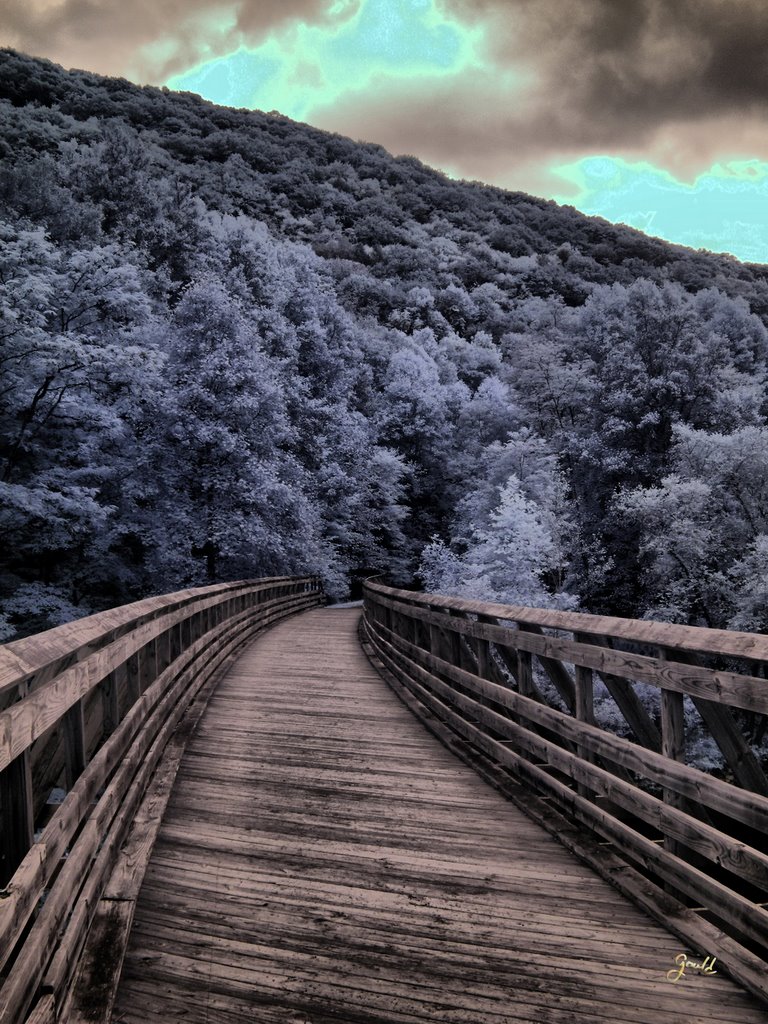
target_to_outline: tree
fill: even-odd
[[[768,532],[768,428],[747,426],[730,434],[712,434],[680,425],[675,428],[672,456],[673,473],[663,479],[659,487],[626,489],[615,501],[615,513],[638,532],[644,614],[706,626],[725,627],[728,623],[754,621],[761,614],[759,572],[763,550],[763,538]]]
[[[501,488],[497,503],[484,522],[474,525],[462,555],[450,550],[435,537],[424,550],[419,571],[427,586],[466,597],[529,606],[572,608],[578,603],[575,597],[559,589],[553,591],[551,584],[562,576],[563,551],[548,522],[548,517],[538,504],[525,495],[520,479],[513,473]]]
[[[0,418],[0,520],[9,553],[4,562],[3,595],[10,601],[5,611],[16,619],[23,615],[39,629],[49,624],[44,608],[57,617],[86,613],[98,601],[124,594],[125,573],[110,553],[114,509],[108,497],[109,483],[123,468],[117,457],[124,428],[121,413],[126,394],[134,388],[149,357],[137,344],[137,333],[148,322],[149,308],[137,270],[114,245],[65,253],[56,249],[41,231],[19,230],[7,225],[0,228],[5,243],[0,254],[0,332],[3,338],[0,378],[3,402]]]

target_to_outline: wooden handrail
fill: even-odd
[[[0,1024],[62,1018],[91,921],[134,818],[174,732],[209,691],[225,663],[248,640],[278,619],[324,602],[321,580],[311,576],[262,579],[211,586],[153,598],[82,619],[0,648],[0,764],[0,885]],[[53,789],[59,789],[63,801],[51,812],[46,800]]]
[[[607,636],[617,639],[650,645],[674,648],[683,651],[715,653],[758,661],[768,662],[768,635],[698,627],[650,620],[642,620],[488,603],[439,595],[420,593],[392,588],[367,580],[363,586],[369,593],[380,592],[410,604],[453,609],[462,614],[486,615],[493,618],[600,637]]]
[[[450,745],[552,831],[566,838],[571,847],[691,944],[692,951],[718,957],[732,975],[764,1000],[768,997],[768,782],[739,719],[768,714],[768,682],[763,676],[768,658],[768,636],[485,603],[395,589],[370,580],[364,586],[363,641],[382,673],[414,711]],[[690,699],[724,755],[731,780],[716,778],[685,762],[684,699]],[[592,701],[596,673],[613,699],[632,738],[602,729],[595,721]],[[660,714],[652,716],[636,694],[637,682],[659,690]]]

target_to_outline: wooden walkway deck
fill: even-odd
[[[319,609],[282,623],[252,645],[220,684],[185,755],[140,896],[114,1017],[121,1024],[183,1021],[187,1024],[454,1024],[573,1024],[766,1022],[768,1013],[721,974],[666,980],[681,942],[657,926],[480,779],[425,730],[368,664],[356,640],[357,610]]]

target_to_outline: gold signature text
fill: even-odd
[[[689,959],[685,953],[680,953],[675,958],[676,967],[669,970],[666,974],[667,979],[673,982],[676,982],[685,977],[686,970],[696,971],[702,974],[712,975],[718,973],[714,968],[717,958],[709,956],[705,957],[703,961],[697,961]]]

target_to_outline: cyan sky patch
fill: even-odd
[[[277,76],[281,68],[279,60],[240,49],[229,56],[209,61],[183,75],[175,76],[167,82],[170,89],[194,92],[223,106],[251,108],[258,106],[256,100],[270,81]]]
[[[387,111],[407,119],[408,109],[402,107],[402,83],[412,84],[415,99],[438,81],[460,85],[475,68],[491,75],[495,91],[475,113],[478,124],[488,115],[499,125],[498,145],[509,152],[514,170],[516,118],[525,112],[528,68],[510,62],[495,68],[486,56],[489,26],[480,16],[470,26],[449,15],[440,0],[329,0],[324,20],[313,25],[297,19],[273,29],[259,46],[247,48],[244,40],[231,54],[206,61],[168,80],[169,88],[194,91],[219,104],[278,111],[297,120],[312,123],[314,112],[324,127],[333,129],[333,110],[365,109],[371,101],[378,112],[391,87],[401,106]],[[768,263],[768,164],[759,161],[723,162],[687,183],[651,163],[632,163],[619,156],[585,155],[575,162],[550,168],[552,174],[571,185],[571,196],[555,184],[550,196],[579,209],[691,247],[729,252],[744,260]],[[461,150],[461,139],[449,123],[441,128],[439,106],[434,109],[439,122],[425,127],[441,129],[446,139],[456,138],[456,157],[438,159],[439,165],[476,178],[471,153]],[[210,39],[237,38],[232,19],[222,11],[219,24],[209,34]],[[352,131],[378,142],[375,117],[368,130]],[[499,159],[498,174],[508,185],[510,178]],[[411,142],[405,150],[420,155]],[[515,116],[504,122],[504,110]],[[547,167],[542,157],[542,178]]]
[[[744,261],[768,262],[768,163],[757,161],[734,161],[716,165],[690,183],[679,180],[664,170],[647,163],[629,163],[615,156],[589,156],[572,163],[552,168],[553,172],[576,187],[578,194],[571,196],[555,195],[556,201],[573,205],[583,212],[630,225],[652,235],[692,247],[731,253]]]
[[[356,12],[345,19],[346,5],[337,5],[328,9],[338,20],[317,26],[295,21],[286,31],[272,33],[257,49],[239,48],[236,52],[202,64],[167,81],[170,88],[197,92],[213,102],[233,106],[249,106],[267,111],[275,109],[296,120],[311,120],[312,108],[328,105],[347,93],[361,91],[383,76],[397,79],[447,75],[465,68],[473,58],[473,42],[479,38],[478,30],[468,30],[442,14],[433,0],[363,0]]]
[[[300,0],[120,0],[114,3],[77,0],[5,0],[0,17],[0,43],[73,67],[196,92],[220,104],[278,111],[327,130],[379,143],[396,154],[409,153],[466,178],[560,199],[613,220],[627,222],[671,240],[722,250],[767,263],[765,169],[768,159],[766,61],[768,34],[765,0],[677,0]],[[553,163],[571,162],[552,174]]]

